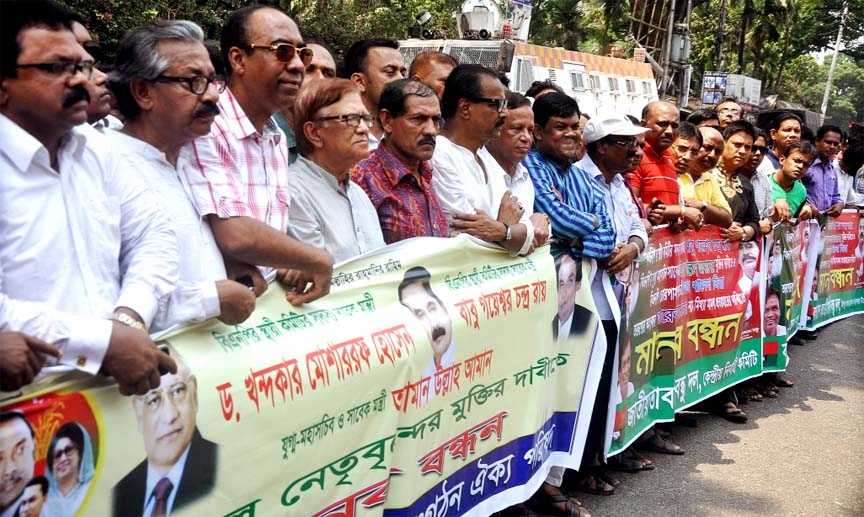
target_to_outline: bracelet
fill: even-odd
[[[505,235],[504,242],[508,242],[511,240],[512,236],[512,231],[510,226],[506,223],[502,221],[502,224],[504,224],[506,232]]]
[[[626,244],[632,244],[635,248],[637,252],[636,256],[637,260],[641,254],[641,250],[639,246],[634,242],[629,242]]]
[[[148,334],[148,330],[144,324],[133,318],[127,314],[117,311],[115,311],[113,315],[113,320],[118,322],[131,328],[142,331]]]

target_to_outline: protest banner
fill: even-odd
[[[810,282],[809,301],[804,328],[814,330],[839,319],[864,312],[864,242],[864,219],[857,210],[844,210],[838,217],[834,218],[822,215],[819,222],[822,229],[819,234],[821,239],[811,245],[813,249],[812,255],[818,263]]]
[[[178,374],[163,376],[162,385],[145,396],[121,397],[111,382],[73,372],[41,379],[16,399],[3,401],[0,431],[32,427],[32,461],[25,461],[17,473],[18,484],[4,484],[0,510],[19,503],[26,483],[35,476],[45,476],[51,485],[46,515],[150,515],[156,505],[165,504],[172,515],[484,515],[525,499],[540,485],[552,463],[578,467],[600,368],[589,369],[591,356],[602,359],[606,340],[596,340],[597,318],[590,292],[592,262],[569,264],[567,273],[586,280],[566,290],[569,300],[558,300],[557,273],[547,246],[524,259],[462,239],[415,239],[337,267],[331,295],[301,308],[289,306],[277,283],[259,300],[254,314],[243,324],[230,327],[210,321],[167,338],[167,350],[178,363]],[[70,447],[62,434],[72,426],[87,436],[87,443]],[[558,306],[580,309],[560,319],[575,323],[559,337]],[[74,497],[56,490],[68,474],[78,476]],[[166,501],[160,501],[161,478],[171,481]],[[584,405],[588,418],[578,418]]]

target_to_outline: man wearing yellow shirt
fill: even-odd
[[[687,207],[699,209],[703,213],[705,223],[727,228],[732,222],[731,209],[713,173],[724,148],[724,141],[720,132],[710,127],[701,127],[702,144],[695,158],[691,163],[688,172],[679,174],[678,179],[684,204]]]

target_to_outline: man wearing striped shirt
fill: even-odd
[[[615,232],[606,207],[603,187],[581,169],[571,165],[570,160],[582,135],[579,130],[580,114],[577,102],[566,95],[555,92],[544,95],[535,102],[534,107],[536,148],[529,153],[524,162],[535,188],[534,211],[547,214],[551,221],[553,236],[559,244],[572,248],[575,255],[598,259],[606,259],[615,249]]]

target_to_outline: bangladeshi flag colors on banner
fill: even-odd
[[[448,515],[486,516],[527,499],[539,488],[552,465],[579,468],[607,346],[615,347],[619,366],[608,410],[616,412],[608,453],[618,453],[650,426],[749,377],[787,368],[786,338],[797,329],[803,289],[818,278],[812,323],[816,326],[862,310],[864,290],[864,229],[857,213],[827,221],[821,262],[805,253],[820,224],[779,225],[766,244],[724,242],[715,226],[677,234],[660,227],[631,272],[601,278],[609,300],[622,304],[620,343],[607,343],[591,293],[598,266],[568,250],[555,256],[544,246],[528,257],[513,257],[467,238],[408,240],[336,267],[330,295],[300,308],[288,305],[280,284],[272,284],[246,323],[229,327],[213,320],[161,337],[179,372],[162,377],[162,385],[143,396],[122,397],[111,380],[53,366],[20,393],[0,394],[0,454],[16,454],[15,464],[0,488],[0,514],[15,514],[30,481],[42,475],[49,488],[41,517],[76,515],[152,515],[156,506],[177,517],[283,515],[322,517]]]
[[[853,314],[864,312],[864,297],[862,293],[864,286],[864,219],[859,212],[852,210],[844,210],[840,216],[832,218],[823,215],[819,222],[822,229],[819,233],[820,239],[811,243],[818,267],[811,283],[808,309],[806,317],[805,329],[816,329],[829,323]]]

